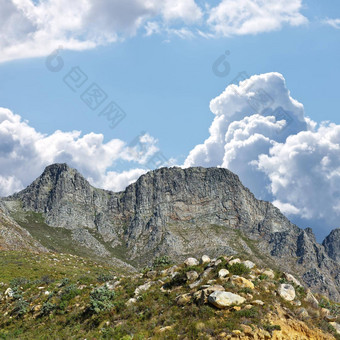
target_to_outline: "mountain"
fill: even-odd
[[[45,246],[52,250],[77,253],[83,256],[93,256],[113,262],[128,263],[135,267],[142,267],[153,262],[154,258],[165,254],[178,261],[190,256],[200,256],[206,253],[212,256],[240,253],[257,258],[260,264],[278,268],[293,273],[314,290],[340,301],[340,274],[338,233],[334,232],[326,238],[323,245],[317,243],[311,229],[302,230],[292,223],[271,203],[257,200],[251,192],[243,186],[238,177],[227,169],[219,168],[163,168],[149,172],[127,187],[125,191],[116,193],[92,187],[79,172],[64,164],[54,164],[46,168],[42,175],[23,191],[2,200],[12,218]]]

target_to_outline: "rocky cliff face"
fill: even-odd
[[[47,252],[48,250],[44,247],[36,240],[32,237],[30,233],[13,220],[8,214],[6,207],[0,202],[0,250],[23,250],[39,252]]]
[[[336,229],[334,229],[325,239],[323,242],[323,245],[325,249],[328,256],[339,263],[340,261],[340,228]]]
[[[255,257],[264,263],[290,270],[311,287],[340,301],[340,275],[338,234],[330,235],[321,246],[317,243],[311,230],[303,230],[294,225],[274,207],[271,203],[257,200],[249,190],[242,185],[237,176],[226,169],[218,168],[162,168],[143,175],[123,192],[115,193],[94,188],[75,170],[70,168],[65,164],[56,164],[46,168],[43,174],[26,189],[5,200],[5,204],[13,212],[18,209],[18,201],[23,211],[31,211],[42,213],[48,225],[69,230],[74,240],[89,248],[97,247],[103,258],[108,255],[104,250],[119,254],[121,258],[141,266],[151,261],[156,256],[166,254],[178,260],[191,255],[201,256],[205,252],[213,256],[223,253],[232,254],[242,252]]]

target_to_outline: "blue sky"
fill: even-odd
[[[283,75],[289,94],[304,106],[304,114],[317,123],[328,121],[339,125],[340,33],[340,4],[334,1],[307,1],[290,0],[278,2],[282,8],[293,8],[273,18],[278,22],[266,25],[267,17],[273,17],[270,8],[259,0],[242,0],[244,8],[257,4],[266,14],[258,18],[250,10],[242,25],[222,13],[233,0],[215,1],[210,2],[186,0],[187,6],[174,11],[174,2],[167,7],[142,9],[138,0],[132,0],[128,10],[117,5],[126,21],[120,22],[118,15],[113,15],[104,28],[105,19],[99,22],[101,11],[112,9],[102,0],[102,6],[94,12],[98,21],[92,20],[87,31],[79,31],[79,27],[61,24],[65,9],[63,0],[45,1],[47,11],[60,3],[52,22],[62,27],[59,34],[53,33],[47,25],[39,28],[31,22],[19,29],[9,22],[3,27],[0,44],[5,52],[0,64],[0,106],[20,116],[35,132],[49,136],[59,130],[65,133],[76,130],[82,132],[81,136],[93,133],[103,136],[103,141],[94,143],[108,143],[117,139],[117,144],[106,146],[118,150],[120,154],[107,152],[104,163],[100,164],[100,151],[93,161],[99,164],[94,168],[89,168],[67,149],[67,142],[50,149],[60,153],[58,157],[49,154],[29,171],[26,166],[10,180],[9,172],[2,170],[3,184],[11,183],[9,191],[14,191],[34,179],[49,161],[67,161],[84,172],[93,184],[111,189],[121,189],[147,169],[147,160],[158,150],[174,164],[183,165],[192,150],[210,137],[209,128],[215,117],[209,106],[211,100],[219,96],[240,71],[245,71],[249,76],[277,72]],[[281,202],[277,204],[292,219],[304,226],[325,223],[327,232],[338,218],[338,209],[335,203],[332,220],[325,222],[324,215],[303,213],[305,207],[297,205],[301,200],[296,197],[283,201],[275,184],[273,172],[266,162],[261,171],[267,175],[264,183],[273,187],[263,196],[247,178],[242,178],[258,197]],[[81,93],[94,82],[107,94],[107,101],[96,110],[90,110],[80,98]],[[126,118],[112,129],[105,117],[97,115],[111,99],[126,112]],[[75,93],[62,81],[73,67],[79,67],[87,78],[85,85]],[[3,16],[21,15],[34,10],[29,0],[17,0],[17,8],[10,6],[11,0],[1,0]],[[148,155],[135,153],[127,157],[123,148],[143,132],[147,132],[146,150],[150,151]],[[59,45],[64,47],[58,52],[65,66],[58,72],[51,72],[46,66],[47,58]],[[213,73],[212,65],[226,51],[230,51],[225,60],[230,67],[230,72],[222,78]],[[220,166],[228,164],[212,160],[201,164],[198,156],[189,165]],[[39,36],[30,41],[32,34],[40,31],[49,33],[40,41]],[[7,158],[1,166],[18,167],[19,158],[10,163]],[[157,25],[157,29],[146,37],[150,23]],[[132,18],[133,6],[143,14]],[[311,178],[315,191],[322,190]],[[246,22],[253,19],[256,24],[246,27]],[[72,34],[82,45],[72,42]],[[332,192],[328,195],[333,199],[339,194]],[[117,175],[132,171],[127,177]],[[3,137],[2,145],[10,143]],[[145,11],[151,11],[147,17],[143,17]],[[88,0],[75,1],[80,5]],[[213,20],[214,8],[218,16]],[[97,39],[91,38],[94,31]],[[236,165],[232,170],[238,173]],[[333,172],[339,170],[336,164]]]

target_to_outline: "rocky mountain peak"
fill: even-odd
[[[338,229],[335,229],[327,236],[323,242],[323,245],[329,257],[338,262],[340,262],[340,228],[336,228]]]
[[[55,164],[46,168],[43,174],[24,190],[7,199],[12,205],[4,203],[9,210],[14,203],[22,209],[21,214],[32,212],[40,214],[47,226],[67,229],[74,241],[90,251],[94,251],[104,258],[109,258],[111,254],[138,267],[143,267],[151,262],[157,256],[167,255],[173,259],[180,260],[188,256],[200,256],[206,253],[214,257],[224,254],[230,255],[242,252],[247,256],[257,257],[264,265],[273,265],[280,268],[290,269],[309,286],[340,301],[339,234],[336,230],[326,239],[323,245],[318,244],[311,229],[302,230],[292,223],[275,207],[271,203],[258,200],[240,181],[237,175],[224,168],[163,168],[148,172],[121,192],[113,192],[95,188],[77,171],[64,164]]]

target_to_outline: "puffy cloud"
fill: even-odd
[[[242,82],[238,85],[233,84],[227,87],[223,93],[210,102],[210,109],[216,115],[209,130],[210,136],[204,143],[195,147],[190,153],[185,162],[185,166],[201,165],[206,166],[223,166],[228,167],[232,170],[238,172],[239,168],[233,166],[241,156],[240,148],[252,149],[254,143],[266,144],[268,149],[274,141],[279,142],[284,141],[290,134],[307,129],[308,123],[304,117],[303,105],[292,98],[286,86],[283,76],[277,72],[254,76]],[[251,160],[257,159],[258,154],[256,150],[254,154],[246,156]],[[229,149],[233,146],[237,147],[238,151]],[[257,134],[256,138],[252,137]]]
[[[197,145],[189,154],[183,166],[216,166],[225,167],[238,174],[242,182],[259,198],[272,201],[284,213],[300,222],[311,221],[315,228],[315,220],[319,223],[317,230],[322,234],[321,228],[326,229],[330,226],[339,226],[340,208],[340,125],[323,122],[320,126],[304,115],[303,105],[291,97],[282,75],[275,72],[251,77],[237,85],[229,85],[223,93],[211,101],[210,107],[215,116],[209,131],[210,135],[203,144]]]
[[[135,35],[142,27],[145,31],[145,36],[160,33],[179,36],[184,39],[192,38],[197,35],[209,38],[219,35],[252,34],[278,29],[285,23],[291,25],[299,25],[304,23],[308,20],[300,13],[301,5],[301,0],[288,0],[283,5],[274,1],[252,0],[221,0],[219,4],[211,9],[208,5],[204,9],[193,0],[123,0],[43,0],[39,1],[29,0],[0,0],[0,47],[2,52],[0,56],[0,62],[23,58],[45,56],[61,46],[65,49],[74,50],[83,50],[118,41],[127,37]]]
[[[271,148],[269,153],[260,155],[257,164],[259,169],[265,173],[270,180],[270,187],[271,191],[276,198],[275,203],[282,211],[288,214],[297,214],[306,219],[323,219],[333,224],[338,224],[340,214],[340,126],[329,123],[323,123],[319,128],[314,131],[304,131],[292,136],[288,137],[286,143],[278,143]]]
[[[118,139],[113,139],[105,143],[103,134],[90,133],[82,136],[80,131],[64,132],[58,130],[50,135],[44,135],[38,132],[33,128],[18,115],[14,114],[8,109],[0,108],[0,138],[1,142],[0,149],[0,196],[5,196],[21,189],[37,177],[47,165],[58,162],[65,162],[76,168],[86,176],[92,184],[106,189],[121,190],[148,170],[144,165],[159,151],[156,139],[146,133],[137,136],[134,144],[128,144]],[[121,173],[111,171],[110,168],[120,161],[131,162],[136,166]]]
[[[254,34],[276,30],[280,29],[283,24],[288,24],[293,26],[297,26],[308,22],[307,18],[303,16],[300,12],[302,5],[302,0],[288,0],[284,1],[268,0],[222,0],[217,6],[211,9],[208,22],[212,27],[214,31],[225,36],[235,35]]]

